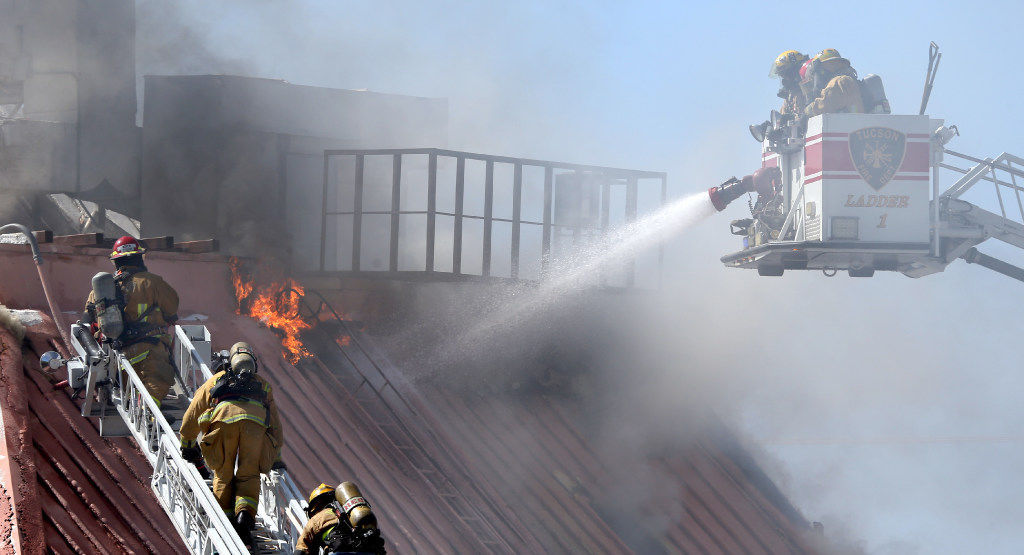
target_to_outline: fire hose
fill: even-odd
[[[13,230],[17,231],[23,234],[29,242],[39,277],[52,319],[64,343],[66,353],[70,353],[71,343],[67,329],[64,324],[62,315],[57,309],[47,284],[42,268],[43,262],[37,241],[28,228],[21,224],[13,223],[0,226],[0,234],[9,232]]]

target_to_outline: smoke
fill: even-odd
[[[714,208],[705,191],[675,201],[639,220],[622,226],[577,251],[553,261],[546,277],[536,285],[528,284],[514,285],[487,299],[486,306],[474,306],[472,313],[467,313],[457,319],[465,329],[460,333],[451,333],[444,345],[436,349],[436,362],[431,366],[444,366],[468,356],[489,356],[496,343],[507,343],[507,337],[522,328],[535,328],[547,313],[562,311],[567,303],[578,302],[579,298],[601,288],[608,275],[634,272],[628,264],[645,251],[654,248],[666,238],[674,236],[714,213]]]
[[[701,435],[713,413],[732,414],[736,403],[734,387],[743,380],[721,361],[707,354],[706,338],[691,339],[689,325],[681,325],[678,310],[653,292],[596,293],[600,275],[618,274],[621,262],[696,223],[712,212],[703,179],[722,180],[709,168],[687,195],[661,212],[614,232],[610,237],[555,263],[550,279],[537,286],[481,287],[440,285],[425,286],[418,309],[392,338],[393,351],[405,355],[405,367],[471,398],[485,396],[499,402],[518,403],[534,394],[560,396],[577,414],[577,422],[611,475],[595,506],[617,506],[622,513],[605,520],[623,523],[620,532],[632,546],[646,546],[647,534],[657,534],[678,520],[683,510],[675,474],[645,462],[672,453]],[[514,9],[459,6],[426,33],[399,23],[428,15],[412,5],[368,15],[357,5],[331,11],[319,21],[298,3],[259,4],[179,2],[174,4],[143,1],[138,4],[139,74],[237,73],[259,77],[282,78],[297,83],[449,98],[451,148],[642,169],[654,159],[637,147],[623,149],[623,131],[632,127],[598,102],[617,79],[594,54],[582,55],[575,44],[581,40],[600,52],[604,30],[586,25],[592,16],[575,8],[556,6],[539,18]],[[577,52],[572,62],[545,55],[547,47],[536,43],[519,49],[502,45],[519,43],[522,30],[530,27],[554,45]],[[647,515],[643,524],[626,521],[624,514]],[[519,476],[546,474],[542,468],[525,468]],[[715,141],[704,138],[703,148],[719,153]],[[564,20],[577,21],[574,32],[565,33]],[[716,141],[725,146],[733,137],[721,133]],[[190,106],[184,101],[179,110],[188,117]],[[386,16],[396,17],[398,23],[382,24]],[[505,21],[500,25],[482,26],[483,21]],[[508,207],[498,198],[496,213]]]
[[[782,279],[760,279],[751,272],[722,269],[718,258],[740,247],[727,232],[728,219],[745,216],[741,201],[722,215],[697,225],[669,244],[663,291],[655,295],[581,295],[524,327],[501,326],[469,356],[434,376],[474,393],[512,396],[538,390],[580,401],[588,430],[613,453],[620,444],[642,453],[687,436],[706,407],[766,450],[759,461],[808,518],[821,521],[837,552],[972,552],[1015,552],[1021,543],[1018,469],[1024,460],[1018,429],[1021,423],[1017,318],[1008,311],[1019,297],[1019,284],[957,263],[943,274],[915,280],[881,273],[868,281],[789,271]],[[308,84],[450,98],[451,148],[668,171],[672,198],[680,198],[757,166],[757,150],[744,131],[775,105],[774,84],[763,77],[766,64],[794,40],[790,32],[765,38],[765,22],[778,20],[773,6],[745,6],[742,18],[729,6],[687,15],[667,6],[589,9],[572,3],[497,5],[489,3],[348,3],[327,7],[305,2],[161,2],[139,1],[139,73],[242,73]],[[1013,95],[980,99],[971,75],[999,75],[1008,91],[1019,78],[1000,70],[990,52],[1011,50],[1016,32],[969,5],[921,15],[888,4],[847,15],[842,26],[822,26],[816,15],[794,13],[786,27],[802,30],[798,42],[810,51],[837,45],[861,73],[880,73],[897,113],[916,112],[923,70],[891,52],[920,52],[923,66],[926,41],[942,35],[947,53],[931,105],[936,113],[965,124],[957,148],[983,156],[1015,148]],[[420,298],[422,322],[399,334],[414,361],[453,334],[464,333],[468,316],[496,319],[493,289],[480,287],[475,302],[465,286],[431,285]],[[636,482],[655,494],[665,478],[652,473]],[[707,21],[729,21],[729,35]],[[919,30],[905,29],[905,21],[923,19]],[[982,39],[963,28],[990,28]],[[887,41],[865,40],[864,27]]]

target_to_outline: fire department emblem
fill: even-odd
[[[893,129],[881,127],[869,127],[849,133],[849,150],[854,166],[862,178],[875,190],[879,190],[887,184],[893,177],[902,163],[905,154],[906,144],[906,138],[905,134]]]

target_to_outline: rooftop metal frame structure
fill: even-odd
[[[568,225],[554,221],[553,204],[556,171],[597,174],[602,182],[591,186],[601,187],[600,223],[590,230],[604,235],[610,228],[610,190],[615,185],[625,186],[625,223],[637,219],[637,202],[641,178],[660,182],[660,204],[664,205],[667,198],[667,173],[645,171],[482,154],[433,148],[411,149],[382,149],[324,150],[319,272],[407,279],[457,279],[492,278],[493,232],[495,222],[511,223],[511,280],[520,280],[522,226],[538,226],[542,228],[541,276],[545,276],[550,268],[553,232],[559,229],[579,229],[580,225]],[[426,215],[425,268],[421,271],[399,271],[400,219],[402,215]],[[363,201],[366,173],[365,159],[370,156],[389,156],[393,159],[390,210],[365,210]],[[362,269],[361,261],[366,214],[390,216],[388,269],[382,272]],[[424,210],[401,210],[403,156],[426,155],[428,159],[426,205]],[[327,252],[328,222],[339,216],[352,216],[350,269],[344,270],[329,266]],[[352,210],[333,210],[329,208],[329,193],[336,184],[331,178],[331,160],[342,157],[354,158],[354,194]],[[532,167],[544,168],[543,211],[541,222],[522,218],[523,196],[523,169]],[[484,213],[480,215],[466,214],[466,160],[485,162]],[[463,227],[466,220],[483,221],[481,274],[466,273],[463,264]],[[509,219],[494,216],[495,166],[511,164],[513,171],[512,215]],[[454,212],[437,210],[438,159],[455,159]],[[452,271],[438,269],[435,263],[437,216],[453,217]],[[625,283],[629,288],[635,284],[635,269],[631,264]],[[658,271],[660,275],[663,253],[659,246]],[[345,233],[339,233],[339,241],[346,240]]]

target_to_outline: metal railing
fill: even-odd
[[[255,533],[261,552],[290,552],[307,520],[303,508],[304,497],[286,470],[272,470],[267,474],[261,475],[261,487],[256,515],[261,526]],[[198,387],[214,376],[206,361],[210,355],[210,336],[205,326],[197,325],[188,326],[176,325],[173,355],[179,378],[190,401]]]
[[[574,244],[588,234],[603,235],[611,228],[612,190],[624,189],[622,215],[625,223],[636,220],[641,181],[652,180],[661,186],[655,192],[658,204],[664,205],[667,197],[667,178],[664,172],[641,171],[425,148],[421,149],[325,150],[324,158],[319,268],[320,272],[335,272],[400,276],[412,273],[461,277],[472,276],[523,279],[523,229],[529,227],[541,230],[541,247],[531,267],[539,267],[539,277],[545,276],[551,265],[553,242],[558,242],[560,233],[571,234]],[[400,270],[400,254],[410,251],[400,242],[402,216],[425,216],[423,262],[416,270]],[[363,264],[364,237],[374,234],[366,226],[367,217],[387,217],[388,223],[387,270],[367,269]],[[580,208],[587,213],[587,218],[559,218],[557,190],[564,174],[584,192]],[[402,210],[403,194],[409,195],[411,185],[403,180],[403,168],[413,156],[426,157],[425,177],[415,194],[425,196],[424,205]],[[508,276],[496,276],[493,266],[495,222],[510,226]],[[511,166],[511,216],[495,216],[495,172]],[[482,223],[479,273],[467,271],[464,260],[468,220]],[[440,269],[436,255],[439,217],[450,219],[452,227],[450,247],[452,260],[450,269]],[[438,210],[439,162],[455,165],[451,181],[453,209]],[[371,158],[390,158],[390,183],[370,177],[368,184],[367,160]],[[370,187],[376,192],[390,188],[390,208],[382,210],[368,209],[363,205]],[[524,196],[524,172],[538,172],[543,170],[542,198]],[[483,165],[484,174],[482,190],[469,191],[467,184],[467,161]],[[342,198],[341,184],[334,172],[343,166],[338,159],[351,166],[351,202]],[[468,194],[478,197],[482,194],[482,213],[471,213],[466,207]],[[540,219],[523,218],[524,202],[531,206],[542,207]],[[350,245],[351,252],[347,265],[337,259],[339,248],[344,243]],[[351,226],[341,226],[340,217],[351,217]],[[632,267],[626,285],[635,283]],[[658,271],[663,257],[659,250]],[[572,204],[563,198],[562,205]]]
[[[993,185],[1001,216],[1024,224],[1024,203],[1020,194],[1024,189],[1024,159],[1004,152],[995,158],[982,159],[946,149],[943,154],[974,164],[968,169],[947,163],[939,163],[940,167],[963,175],[941,196],[948,198],[960,198],[982,180]],[[1008,214],[1003,194],[1004,190],[1012,196],[1018,209],[1016,215],[1012,216]]]
[[[996,157],[983,159],[944,149],[942,157],[951,156],[961,161],[974,164],[965,169],[940,160],[938,167],[958,173],[961,177],[940,196],[938,205],[942,212],[942,221],[938,222],[939,239],[947,247],[941,251],[948,262],[963,255],[969,262],[973,260],[965,256],[971,248],[991,237],[1019,248],[1024,248],[1024,159],[1004,152]],[[992,190],[981,183],[992,184]],[[1016,205],[1016,210],[1006,205]],[[979,253],[974,256],[986,256]]]
[[[100,386],[96,391],[100,396],[101,416],[109,404],[115,407],[130,434],[153,469],[151,487],[191,553],[198,554],[243,555],[249,553],[214,497],[209,487],[192,464],[181,458],[178,436],[165,418],[128,360],[118,350],[110,349],[102,359],[95,358],[96,348],[90,349],[81,343],[80,337],[90,337],[88,330],[75,323],[72,327],[72,345],[81,359],[88,361],[90,386]],[[87,391],[83,415],[91,416],[91,387]],[[110,391],[110,384],[117,384],[115,391]]]

